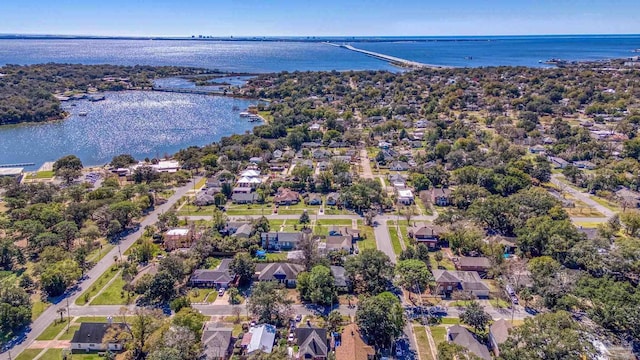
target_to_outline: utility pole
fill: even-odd
[[[67,325],[67,329],[66,331],[68,334],[68,332],[70,328],[70,315],[69,300],[67,296],[66,300],[67,314],[68,321]]]

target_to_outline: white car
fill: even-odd
[[[225,291],[225,288],[220,288],[218,292],[219,296],[223,296]]]
[[[289,341],[287,342],[293,342],[295,338],[295,336],[293,332],[292,331],[289,335],[287,340]]]

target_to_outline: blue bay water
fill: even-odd
[[[250,130],[254,125],[239,117],[233,107],[246,108],[250,102],[246,100],[187,94],[137,92],[107,93],[107,101],[97,103],[81,102],[68,109],[72,114],[67,120],[53,123],[0,127],[0,164],[26,162],[43,163],[71,153],[77,154],[87,164],[103,164],[119,153],[130,153],[138,158],[160,156],[193,145],[204,145],[218,140],[222,137]],[[341,48],[317,42],[255,41],[102,40],[56,39],[40,40],[0,39],[0,64],[31,64],[52,62],[90,64],[195,66],[232,72],[262,73],[282,71],[357,70],[380,70],[399,71],[399,69],[383,61]],[[596,60],[634,56],[631,50],[640,48],[640,35],[622,36],[541,36],[519,37],[399,38],[358,40],[350,39],[326,39],[338,43],[348,43],[356,47],[428,64],[469,67],[511,65],[518,66],[547,66],[538,62],[552,58],[568,60]],[[160,81],[162,87],[190,87],[194,85],[178,79]],[[230,82],[235,85],[245,80],[235,78]],[[86,117],[76,115],[82,111],[89,113]]]
[[[158,157],[173,153],[191,145],[206,145],[218,140],[222,137],[251,130],[255,124],[248,122],[246,118],[241,118],[234,105],[243,110],[255,101],[225,97],[157,92],[128,91],[105,93],[106,100],[98,102],[83,100],[63,103],[70,115],[66,120],[42,124],[29,124],[0,127],[0,164],[35,162],[37,167],[46,161],[53,161],[67,154],[77,154],[85,165],[99,165],[109,162],[113,156],[128,152],[138,159]],[[86,116],[78,116],[82,112],[87,112]]]

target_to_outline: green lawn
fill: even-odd
[[[270,226],[270,230],[273,231],[279,231],[280,227],[284,224],[285,224],[286,220],[276,220],[270,219],[272,220],[268,220]]]
[[[89,354],[73,354],[71,360],[104,360],[105,358],[96,353],[93,353]]]
[[[31,360],[35,358],[42,350],[43,349],[25,349],[21,354],[14,358],[16,360]]]
[[[81,296],[76,299],[75,304],[78,305],[85,305],[87,302],[89,300],[99,292],[105,284],[107,284],[112,278],[118,274],[118,272],[112,270],[116,267],[111,267],[108,271],[104,272],[89,289],[85,290]]]
[[[287,260],[287,253],[285,252],[280,252],[278,253],[267,253],[266,256],[266,260],[270,262],[282,262]]]
[[[455,307],[467,307],[475,300],[458,300],[450,303],[450,306]]]
[[[434,326],[430,328],[432,336],[436,345],[436,346],[442,342],[446,341],[446,328],[443,326]]]
[[[352,219],[319,219],[316,224],[318,225],[327,226],[347,226],[351,227],[352,223]]]
[[[363,225],[362,220],[358,220],[358,228],[360,232],[361,237],[363,240],[358,241],[358,246],[360,250],[369,249],[377,249],[376,242],[372,227]]]
[[[390,222],[389,220],[390,225],[389,228],[388,228],[392,244],[393,249],[395,254],[398,255],[402,252],[402,248],[398,234],[398,232],[396,227],[391,220]]]
[[[345,209],[338,209],[337,207],[331,206],[325,206],[324,213],[326,215],[344,215],[353,214],[353,213]]]
[[[80,325],[71,325],[68,332],[63,332],[61,336],[60,335],[59,340],[71,340],[76,330],[80,329]]]
[[[253,215],[270,215],[272,212],[272,205],[229,205],[226,210],[226,214],[232,216]]]
[[[97,249],[92,251],[87,257],[87,261],[91,261],[96,263],[99,261],[115,247],[115,245],[108,243],[103,245],[102,249]]]
[[[204,177],[198,181],[195,185],[195,187],[196,189],[200,189],[205,186],[207,179],[208,178]]]
[[[439,264],[439,266],[443,267],[447,270],[456,270],[455,267],[454,263],[443,253],[443,259]],[[438,264],[435,260],[434,256],[435,252],[431,252],[430,255],[430,259],[433,266],[438,266]]]
[[[621,210],[620,207],[613,203],[607,200],[597,196],[591,195],[590,194],[590,198],[599,204],[609,209],[610,210],[619,212]]]
[[[134,299],[127,296],[129,296],[128,292],[124,291],[123,288],[127,283],[124,279],[123,281],[121,274],[118,274],[114,281],[99,294],[95,299],[91,301],[90,305],[124,305],[129,303]]]
[[[186,204],[176,213],[180,216],[212,216],[213,212],[216,207],[215,205],[205,206],[197,206],[189,204]]]
[[[441,324],[445,324],[454,325],[460,324],[460,319],[458,318],[450,318],[446,317],[441,319]]]
[[[45,302],[42,301],[39,296],[34,299],[32,297],[32,320],[35,320],[52,304]]]
[[[36,175],[30,174],[26,177],[29,179],[49,179],[54,177],[54,171],[39,171],[34,174]]]
[[[425,328],[419,325],[413,325],[413,329],[416,339],[420,359],[435,360],[433,357]]]
[[[74,320],[75,323],[96,322],[101,323],[106,323],[107,321],[107,317],[103,316],[89,316],[87,317],[79,317]],[[117,321],[120,321],[121,317],[120,318],[119,316]]]
[[[47,327],[36,340],[53,340],[67,325],[66,317],[63,322],[59,322],[59,318],[57,318],[56,321]]]
[[[62,349],[49,349],[38,359],[45,360],[61,360],[62,358]]]
[[[204,300],[210,292],[211,293],[216,293],[216,297],[218,292],[214,289],[204,288],[193,288],[188,291],[187,295],[191,303],[199,303],[204,302]]]

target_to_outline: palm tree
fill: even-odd
[[[62,308],[64,307],[57,309],[56,311],[60,316],[60,322],[62,323],[64,321],[63,318],[63,314],[66,313],[66,308]]]

